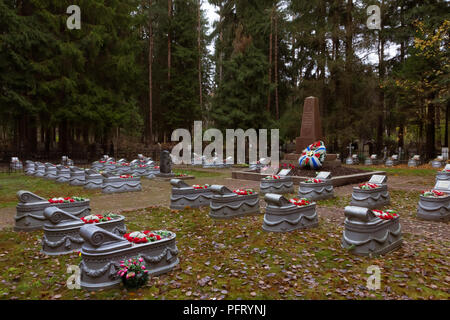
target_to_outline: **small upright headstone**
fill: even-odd
[[[321,180],[327,179],[331,179],[331,172],[323,171],[321,173],[320,171],[318,175],[317,173],[316,179],[323,179]]]
[[[10,166],[11,170],[21,170],[23,169],[23,165],[21,161],[20,161],[18,157],[12,157],[11,160]]]
[[[432,189],[444,192],[450,194],[450,180],[438,180],[436,183],[434,188]]]
[[[280,176],[288,176],[291,171],[291,169],[283,169],[277,174]]]
[[[165,150],[161,152],[160,161],[160,172],[163,173],[167,174],[172,172],[172,168],[171,165],[172,163],[169,151]]]
[[[371,180],[370,178],[369,183],[379,184],[383,184],[387,183],[387,176],[385,175],[372,175]]]
[[[441,151],[443,159],[444,160],[448,160],[449,158],[449,148],[447,147],[442,147],[442,151]]]
[[[172,171],[172,161],[170,152],[166,150],[165,150],[161,152],[160,157],[160,173],[156,176],[163,177],[173,177],[174,175]]]
[[[437,159],[432,160],[431,164],[433,168],[441,168],[443,164],[443,156],[441,155],[436,158]]]

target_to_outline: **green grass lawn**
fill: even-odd
[[[84,290],[69,290],[65,285],[69,275],[66,271],[69,265],[78,265],[81,259],[76,253],[57,257],[50,257],[40,254],[42,231],[30,233],[17,233],[9,229],[0,232],[0,299],[49,299],[53,298],[74,299],[235,299],[378,299],[425,298],[448,299],[448,248],[450,243],[437,239],[430,241],[404,233],[405,244],[401,249],[379,258],[370,258],[354,256],[341,247],[342,226],[320,219],[318,228],[282,234],[268,233],[261,230],[263,216],[248,217],[225,221],[214,221],[207,215],[208,209],[173,211],[163,208],[154,207],[125,213],[128,231],[164,228],[176,232],[179,251],[180,265],[170,273],[151,278],[147,286],[136,291],[127,291],[120,287],[91,293]],[[381,268],[381,290],[371,291],[366,288],[368,274],[366,268],[372,264]]]
[[[83,187],[71,186],[67,183],[60,184],[52,180],[47,180],[42,178],[26,176],[22,173],[0,173],[0,208],[15,206],[18,200],[16,194],[18,190],[28,190],[42,197],[46,198],[64,196],[74,196],[89,197],[95,194],[100,194],[102,190],[85,190]]]
[[[193,176],[196,178],[215,177],[224,177],[230,174],[228,171],[207,171],[191,169],[192,170],[177,169],[173,169],[173,172],[177,174],[183,174]]]
[[[386,171],[387,175],[400,176],[435,176],[437,171],[439,171],[438,169],[426,168],[406,168],[408,167],[402,168],[395,167],[375,166],[366,167],[362,166],[358,166],[357,168],[362,170],[371,171],[377,170]]]

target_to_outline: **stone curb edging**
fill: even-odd
[[[386,171],[370,171],[372,172],[354,174],[342,176],[335,177],[331,178],[332,185],[335,187],[368,181],[372,175],[386,175]],[[269,175],[267,174],[263,174],[251,172],[239,171],[232,171],[232,178],[235,179],[258,181]],[[292,176],[293,181],[297,186],[301,182],[311,177]]]

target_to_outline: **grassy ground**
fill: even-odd
[[[69,290],[65,285],[70,274],[66,272],[69,265],[78,265],[82,259],[76,254],[51,257],[40,254],[42,231],[23,233],[13,232],[11,226],[0,231],[0,299],[220,299],[450,299],[449,253],[450,243],[448,236],[436,236],[404,231],[404,244],[399,250],[377,258],[358,257],[341,248],[341,239],[343,230],[341,214],[336,214],[341,220],[334,220],[321,212],[341,210],[349,203],[351,188],[334,199],[317,202],[320,209],[319,227],[312,229],[283,234],[267,233],[261,230],[263,215],[224,221],[215,221],[208,217],[208,209],[175,211],[162,206],[131,210],[124,213],[128,230],[159,229],[164,228],[176,232],[179,251],[180,265],[170,273],[151,278],[146,288],[128,292],[121,287],[97,292],[88,292],[84,290]],[[45,197],[63,195],[81,195],[94,198],[94,202],[115,200],[83,189],[36,178],[5,174],[0,176],[0,206],[16,205],[15,192],[19,189],[27,189]],[[397,209],[408,228],[419,223],[415,216],[418,197],[417,190],[390,190],[392,201],[391,207]],[[225,171],[208,171],[192,169],[178,171],[201,178],[207,182],[223,180],[230,175]],[[370,264],[381,268],[381,288],[374,291],[367,289],[367,268]],[[445,230],[449,224],[433,223],[434,228]],[[146,188],[155,189],[154,182],[145,182]],[[140,193],[130,194],[121,197],[139,197]]]
[[[0,173],[0,208],[11,207],[17,205],[17,200],[16,193],[20,190],[28,190],[44,198],[55,196],[55,197],[64,196],[78,196],[90,198],[93,195],[102,193],[99,191],[92,191],[86,190],[82,187],[70,186],[68,183],[60,184],[50,180],[46,180],[42,178],[32,177],[26,176],[22,173]]]
[[[180,251],[180,265],[171,273],[152,278],[146,287],[130,293],[121,288],[89,293],[83,290],[68,290],[65,284],[69,275],[66,271],[69,264],[79,265],[80,259],[77,254],[54,257],[50,257],[40,254],[42,231],[31,233],[17,233],[8,228],[0,234],[0,297],[4,299],[83,299],[87,298],[104,299],[212,299],[362,299],[410,298],[437,299],[449,299],[448,241],[423,239],[415,235],[404,234],[404,244],[401,249],[380,258],[365,258],[352,255],[340,246],[343,227],[321,218],[318,228],[284,234],[265,233],[261,228],[263,216],[249,217],[227,221],[214,221],[208,217],[207,210],[193,210],[175,211],[164,208],[155,207],[126,213],[128,230],[155,229],[163,226],[177,233],[177,245]],[[381,290],[371,291],[366,288],[367,277],[366,270],[371,264],[381,268]]]
[[[101,195],[101,190],[86,190],[82,187],[72,186],[66,183],[62,184],[57,183],[54,181],[41,178],[27,176],[22,173],[0,173],[0,208],[13,207],[17,205],[17,198],[16,193],[20,190],[28,190],[44,198],[66,196],[79,196],[87,198],[91,198]],[[228,172],[214,171],[190,170],[173,169],[174,173],[180,173],[193,176],[197,178],[218,178],[226,176]]]
[[[367,166],[369,167],[361,166],[357,166],[358,170],[359,169],[370,171],[379,170],[386,171],[387,175],[398,176],[435,176],[438,169],[433,168],[429,165],[423,166],[416,168],[410,168],[406,165],[400,165],[395,167],[377,166]]]

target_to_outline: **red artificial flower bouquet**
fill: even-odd
[[[277,180],[282,178],[278,175],[270,175],[268,176],[267,176],[263,179],[268,180]]]
[[[85,224],[93,224],[103,222],[110,221],[118,217],[119,216],[111,213],[108,213],[104,215],[99,214],[91,215],[90,215],[80,218]]]
[[[312,178],[306,180],[303,182],[308,183],[323,183],[324,181],[320,179]]]
[[[380,187],[380,185],[372,183],[364,183],[359,185],[359,188],[363,190],[372,190]]]
[[[195,189],[206,189],[210,186],[208,184],[204,185],[197,185],[199,184],[191,186]]]
[[[126,239],[130,242],[137,244],[152,242],[158,241],[165,238],[169,237],[170,233],[166,231],[150,231],[147,230],[143,231],[137,231],[125,234],[124,237]]]
[[[251,195],[255,193],[253,189],[235,189],[237,190],[233,190],[233,192],[239,195]]]
[[[388,210],[384,211],[380,210],[372,210],[372,213],[377,217],[384,220],[390,220],[398,218],[399,216],[396,210]]]
[[[430,190],[426,191],[422,191],[422,196],[429,197],[441,197],[446,196],[446,193],[436,190]]]
[[[297,206],[303,206],[310,205],[311,203],[308,199],[304,198],[293,198],[289,200],[289,202]]]
[[[48,202],[53,204],[62,203],[72,203],[80,201],[85,201],[85,199],[81,197],[55,197],[48,199]]]
[[[124,175],[120,175],[120,178],[123,179],[128,179],[133,178],[133,176],[128,174]]]

